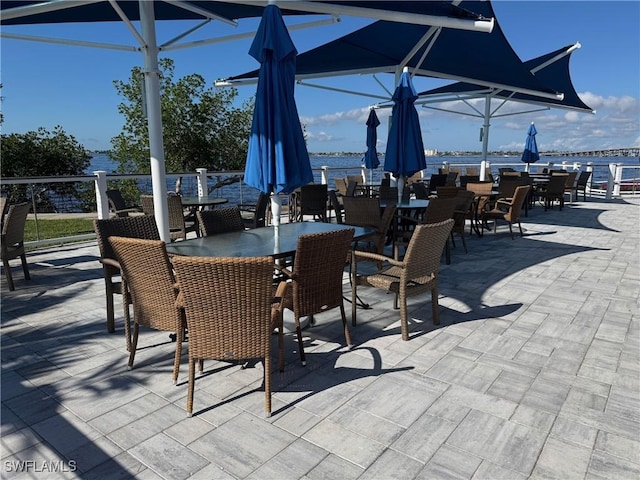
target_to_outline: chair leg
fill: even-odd
[[[13,281],[10,267],[9,262],[7,259],[3,259],[3,264],[5,272],[6,279],[8,283],[9,288],[10,292],[15,290],[14,282]]]
[[[468,251],[464,235],[464,229],[463,229],[460,235],[462,243],[464,248],[465,254],[468,254]]]
[[[512,222],[510,222],[508,223],[510,232],[510,234],[513,241],[514,237],[512,227]]]
[[[351,340],[349,328],[347,322],[344,306],[342,303],[340,306],[341,315],[345,337],[346,342],[347,346],[351,347],[353,344]]]
[[[138,323],[134,321],[133,333],[131,343],[131,347],[129,359],[128,364],[128,368],[129,370],[133,368],[135,358],[135,354],[137,349],[138,336],[139,332],[139,327]]]
[[[433,324],[436,325],[440,325],[439,314],[438,293],[437,286],[433,286],[435,287],[431,290],[432,302],[432,310]]]
[[[299,318],[300,317],[296,314],[294,315],[295,319],[296,333],[297,335],[299,347],[299,353],[301,362],[303,366],[306,366],[306,359],[304,351],[302,335]]]
[[[190,417],[192,416],[193,406],[194,388],[195,378],[195,363],[196,359],[189,357],[189,372],[188,387],[187,404],[186,408],[188,416]]]
[[[107,325],[107,329],[108,333],[115,333],[115,325],[114,302],[114,294],[112,285],[110,279],[105,278],[106,302]]]
[[[270,418],[271,414],[272,404],[271,379],[271,355],[270,350],[263,360],[264,370],[263,375],[264,379],[265,401],[265,416]]]
[[[182,342],[181,340],[184,336],[184,330],[182,327],[176,334],[176,347],[174,360],[173,377],[173,381],[174,385],[177,384],[179,373],[180,362],[182,350]]]
[[[518,221],[518,225],[521,237],[523,237],[523,231],[520,221]]]
[[[409,337],[408,328],[408,317],[407,300],[406,295],[400,293],[400,308],[401,330],[402,341],[408,341]]]
[[[27,255],[23,254],[19,257],[21,258],[22,267],[24,275],[25,280],[29,280],[31,279],[27,263],[26,256]]]

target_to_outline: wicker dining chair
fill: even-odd
[[[31,279],[28,267],[24,245],[24,232],[26,221],[30,207],[30,203],[22,203],[10,205],[2,223],[2,228],[0,237],[0,253],[6,278],[10,291],[16,290],[13,280],[9,260],[20,258],[25,281]]]
[[[455,198],[456,200],[456,204],[453,216],[454,222],[455,222],[451,232],[451,241],[454,248],[455,246],[454,234],[458,234],[462,242],[465,253],[468,253],[465,237],[465,232],[466,222],[474,200],[476,195],[473,192],[465,190],[461,190]]]
[[[343,218],[344,208],[343,204],[337,194],[335,190],[328,190],[328,194],[329,204],[331,209],[335,213],[336,223],[343,224]]]
[[[287,295],[284,306],[294,312],[295,324],[299,347],[299,352],[302,365],[306,365],[306,360],[300,323],[300,318],[328,311],[338,307],[340,308],[345,338],[348,346],[352,345],[344,308],[342,287],[345,262],[350,251],[355,230],[349,228],[341,230],[323,233],[302,235],[298,238],[296,250],[292,269],[285,267],[278,267],[284,276],[291,280],[292,286]]]
[[[265,412],[268,417],[271,413],[271,339],[274,329],[278,329],[278,364],[280,372],[284,370],[284,356],[282,310],[288,287],[286,282],[280,282],[274,297],[273,279],[274,263],[270,257],[216,258],[175,256],[173,262],[180,291],[180,304],[184,307],[189,336],[189,380],[186,411],[190,417],[192,413],[195,384],[195,369],[197,361],[199,370],[203,371],[203,360],[208,359],[227,361],[261,359],[264,367]]]
[[[514,240],[512,225],[517,222],[520,233],[523,237],[523,231],[521,225],[521,213],[530,188],[529,184],[516,187],[513,197],[509,200],[505,199],[499,199],[491,210],[486,211],[482,213],[482,218],[483,224],[491,220],[494,222],[493,230],[495,234],[497,228],[497,221],[502,220],[508,223],[511,236]]]
[[[327,217],[328,197],[328,188],[326,184],[308,184],[302,186],[298,194],[298,201],[295,207],[297,211],[295,217],[297,221],[303,221],[305,216],[311,216],[315,219],[326,223],[328,221]]]
[[[376,253],[354,251],[354,256],[384,262],[389,265],[372,274],[359,275],[357,270],[358,262],[353,262],[352,273],[352,323],[356,325],[356,309],[357,289],[359,285],[372,287],[394,293],[394,309],[400,308],[401,331],[402,339],[406,341],[409,337],[407,301],[408,297],[431,291],[433,325],[439,325],[438,296],[438,274],[442,253],[454,223],[454,219],[449,219],[442,222],[429,224],[422,224],[417,226],[410,241],[405,255],[402,261]]]
[[[245,226],[239,206],[231,206],[233,207],[215,208],[217,209],[197,211],[196,214],[197,221],[202,236],[208,236],[227,232],[244,230]]]
[[[106,195],[108,200],[109,211],[116,216],[120,217],[124,217],[129,216],[130,213],[139,213],[142,211],[140,207],[133,205],[127,205],[119,189],[111,189],[106,191]]]
[[[260,193],[255,204],[240,204],[239,206],[241,214],[245,227],[250,229],[262,227],[266,226],[269,221],[269,213],[270,195],[263,192]]]
[[[121,271],[120,266],[112,247],[107,238],[112,236],[156,240],[160,239],[154,216],[141,215],[128,217],[116,217],[108,219],[95,219],[93,223],[101,258],[105,283],[105,287],[107,322],[107,331],[111,333],[115,332],[114,307],[114,294],[122,294]],[[130,351],[130,337],[126,336],[128,350]]]
[[[172,241],[180,239],[186,239],[188,233],[193,232],[198,233],[198,228],[195,221],[189,221],[185,220],[185,213],[180,196],[173,194],[167,196],[168,220],[170,237]],[[154,216],[154,204],[152,195],[141,195],[140,198],[142,209],[145,215]]]
[[[369,237],[362,241],[357,242],[354,248],[361,250],[374,252],[382,254],[386,243],[392,229],[392,223],[394,219],[396,211],[396,204],[387,205],[383,210],[380,206],[380,202],[378,198],[363,197],[348,197],[344,199],[345,217],[345,224],[373,228],[377,231],[374,236]]]
[[[578,177],[574,188],[575,194],[575,199],[578,200],[579,193],[582,192],[583,196],[583,201],[586,201],[586,191],[589,184],[589,180],[591,176],[591,172],[587,171],[582,171]]]
[[[165,242],[158,240],[149,240],[111,236],[109,240],[121,268],[124,316],[125,320],[125,335],[130,346],[128,364],[129,369],[133,368],[138,342],[140,326],[171,333],[176,336],[173,372],[173,382],[177,383],[182,346],[185,336],[186,323],[183,309],[177,305],[178,291],[172,265],[167,254]],[[133,311],[133,329],[131,329],[130,303]]]

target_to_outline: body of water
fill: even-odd
[[[594,164],[594,172],[592,180],[595,183],[607,181],[608,177],[608,164],[613,163],[620,163],[627,165],[639,167],[636,176],[640,175],[640,165],[638,158],[628,157],[561,157],[543,156],[538,163],[532,165],[532,171],[538,168],[543,168],[551,161],[557,169],[564,161],[568,169],[573,168],[573,163],[579,163],[584,170],[588,162]],[[354,156],[329,156],[324,155],[310,157],[314,175],[314,180],[319,183],[321,179],[320,169],[325,166],[330,168],[329,178],[343,177],[347,174],[356,174],[360,172],[361,158]],[[438,169],[446,162],[453,166],[467,165],[480,167],[481,156],[436,156],[427,158],[427,168],[423,174],[427,178],[434,173],[438,173]],[[228,198],[230,203],[253,203],[257,198],[259,192],[251,187],[237,183],[217,189],[213,194]],[[490,156],[488,159],[491,165],[492,173],[497,176],[499,167],[509,166],[517,170],[525,170],[525,164],[521,162],[519,156]],[[86,173],[90,174],[95,170],[115,171],[118,165],[105,154],[95,154]],[[197,185],[194,177],[183,178],[182,189],[183,195],[197,195]],[[379,181],[384,175],[384,158],[381,158],[381,166],[372,172],[373,181]],[[152,189],[150,180],[139,181],[139,187],[142,192],[150,193]],[[168,179],[167,188],[172,192],[175,188],[175,179]],[[330,179],[328,188],[334,188],[335,184]],[[215,180],[210,179],[209,186],[215,185]]]

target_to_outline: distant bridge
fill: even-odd
[[[629,147],[627,148],[617,148],[596,150],[592,150],[569,152],[549,152],[541,153],[541,155],[552,156],[567,156],[571,157],[578,156],[612,157],[640,157],[640,147]]]

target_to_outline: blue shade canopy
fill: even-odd
[[[557,92],[537,79],[524,65],[509,43],[496,20],[491,33],[476,32],[443,28],[435,36],[437,29],[427,26],[381,20],[299,55],[297,59],[296,80],[304,80],[354,74],[395,73],[408,66],[414,76],[426,76],[438,78],[473,82],[488,87],[511,88],[524,93],[536,93],[549,97],[555,97]],[[495,17],[490,1],[463,1],[459,6],[490,18]],[[254,70],[228,79],[230,83],[256,78],[258,72]],[[433,2],[415,2],[421,5],[428,5]]]
[[[294,98],[294,83],[295,65],[297,52],[287,30],[278,7],[270,4],[265,9],[260,25],[249,51],[250,55],[261,63],[244,178],[245,183],[265,193],[290,193],[299,187],[313,181],[313,175]]]
[[[533,122],[532,122],[528,129],[527,136],[525,143],[525,147],[522,156],[521,161],[527,163],[534,163],[539,160],[539,154],[537,145],[536,138],[537,131]]]
[[[459,82],[443,86],[419,93],[420,98],[438,97],[447,100],[446,95],[453,100],[459,100],[463,95],[474,96],[490,95],[495,98],[506,99],[517,102],[578,111],[589,113],[596,112],[583,102],[579,97],[572,82],[569,66],[571,55],[580,45],[580,43],[566,46],[549,53],[524,62],[525,67],[529,69],[541,82],[564,95],[563,99],[544,98],[532,95],[528,95],[505,89],[495,89],[489,90],[481,85]]]
[[[366,123],[367,127],[367,142],[366,140],[367,150],[364,157],[364,163],[367,169],[374,169],[378,167],[380,163],[376,147],[377,143],[377,127],[381,125],[374,108],[370,109],[370,110],[369,116]]]
[[[406,70],[401,76],[399,84],[393,95],[394,106],[390,119],[391,125],[388,137],[384,170],[390,172],[396,177],[410,176],[417,172],[426,168],[426,163],[419,119],[414,103],[418,99],[409,74]]]

